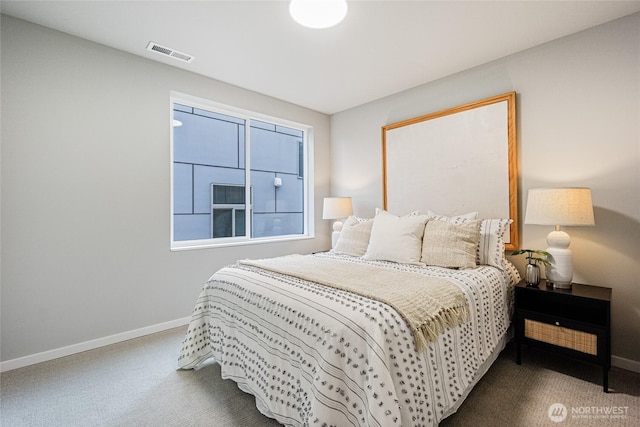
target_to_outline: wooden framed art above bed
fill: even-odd
[[[383,199],[384,209],[401,215],[417,210],[424,212],[431,211],[441,215],[454,216],[477,210],[479,218],[509,218],[513,221],[505,235],[505,250],[517,249],[519,241],[517,179],[516,92],[509,92],[504,94],[387,125],[382,127],[383,165]]]

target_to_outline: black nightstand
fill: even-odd
[[[600,365],[603,370],[603,390],[608,393],[608,372],[611,366],[610,315],[611,288],[578,284],[573,284],[571,289],[555,289],[543,279],[538,287],[529,287],[522,281],[515,287],[516,352],[516,362],[521,365],[521,345],[525,344]]]

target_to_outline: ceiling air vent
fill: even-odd
[[[194,56],[181,52],[175,50],[158,44],[154,42],[149,42],[146,50],[154,52],[185,62],[190,63],[194,60]]]

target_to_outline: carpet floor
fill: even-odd
[[[238,389],[234,382],[221,379],[219,365],[209,362],[196,371],[176,371],[178,352],[186,330],[186,326],[90,351],[6,372],[0,374],[0,423],[1,427],[146,426],[210,426],[221,427],[280,426],[277,422],[264,416],[256,409],[254,398]],[[523,349],[523,363],[519,367],[514,361],[514,348],[510,343],[457,412],[439,424],[444,427],[463,426],[579,426],[583,427],[640,426],[640,374],[614,368],[610,372],[610,393],[602,393],[601,371],[597,366],[578,362],[530,349]],[[552,420],[558,403],[564,405],[566,418]]]

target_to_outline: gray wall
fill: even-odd
[[[523,220],[527,189],[535,187],[548,186],[587,186],[592,188],[596,227],[567,227],[572,240],[575,270],[574,281],[613,287],[612,324],[614,363],[640,368],[640,16],[636,14],[380,100],[333,115],[331,120],[332,146],[332,193],[353,196],[355,215],[371,216],[382,201],[381,126],[458,105],[511,91],[517,91],[519,158],[520,215]],[[526,225],[521,231],[521,247],[545,249],[549,227]],[[513,261],[522,269],[523,260],[519,258]]]
[[[2,15],[1,32],[2,147],[1,182],[1,250],[2,268],[1,301],[1,361],[12,359],[187,317],[203,284],[215,270],[239,258],[254,258],[329,249],[329,221],[321,220],[322,198],[329,195],[330,118],[323,114],[12,18]],[[171,90],[314,126],[315,136],[315,226],[317,238],[290,242],[170,252],[170,172],[169,143]]]

